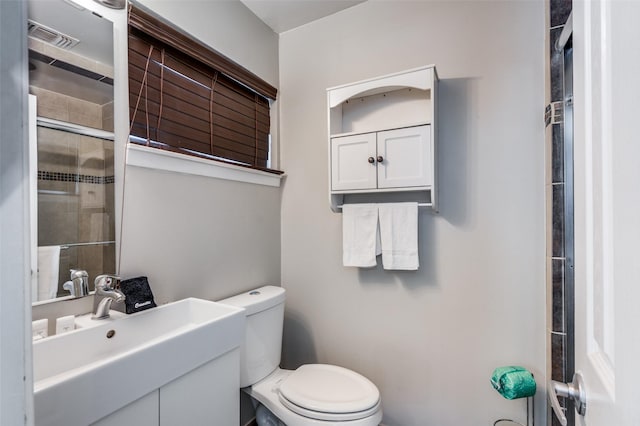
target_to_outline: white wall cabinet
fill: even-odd
[[[331,170],[332,174],[331,183],[332,191],[372,190],[379,189],[422,187],[432,186],[433,151],[429,126],[425,125],[373,133],[362,134],[332,138],[331,143]]]
[[[416,200],[437,210],[436,127],[436,109],[437,75],[434,65],[327,89],[328,101],[330,177],[330,203],[333,211],[339,211],[342,204],[351,200],[380,200],[379,195],[399,193],[393,200]]]

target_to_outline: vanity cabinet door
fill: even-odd
[[[377,133],[377,188],[398,188],[424,186],[431,186],[433,173],[433,148],[429,124],[423,126],[411,127],[386,131]]]
[[[91,426],[120,426],[125,425],[148,426],[157,426],[160,424],[159,417],[159,391],[157,390],[146,395],[92,424]]]
[[[160,388],[160,426],[191,425],[195,426],[206,425],[238,425],[240,421],[240,394],[239,347],[195,369]]]
[[[376,189],[376,133],[368,133],[339,137],[331,138],[331,184],[333,191],[350,190]]]

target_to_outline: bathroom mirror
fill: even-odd
[[[98,274],[116,272],[115,196],[114,191],[113,26],[112,22],[69,0],[28,0],[29,87],[30,99],[35,99],[35,105],[30,114],[31,129],[30,144],[32,167],[37,166],[31,173],[32,185],[32,228],[37,228],[32,241],[32,252],[38,257],[32,261],[32,268],[37,267],[38,273],[32,284],[32,302],[39,303],[66,297],[77,297],[81,294],[72,294],[64,284],[69,281],[72,270],[84,270],[88,272],[89,291],[93,290],[93,280]]]

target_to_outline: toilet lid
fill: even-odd
[[[346,420],[362,418],[373,414],[379,409],[380,401],[380,395],[376,386],[366,378],[359,374],[345,368],[331,365],[319,364],[309,364],[300,367],[286,378],[280,385],[279,391],[283,404],[293,411],[305,416],[325,420]]]

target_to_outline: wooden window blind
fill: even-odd
[[[179,32],[137,8],[131,7],[129,17],[129,99],[132,142],[145,144],[149,146],[280,173],[267,168],[268,164],[270,139],[270,99],[275,99],[276,90],[253,74],[216,52]]]

